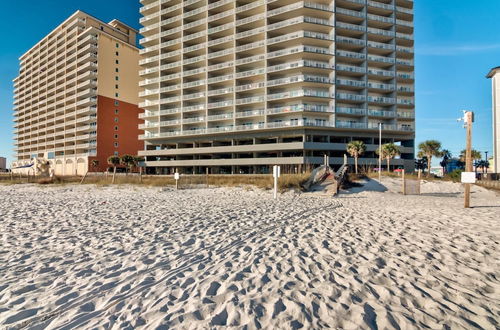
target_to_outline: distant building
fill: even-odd
[[[139,63],[140,57],[136,42],[137,31],[117,20],[105,23],[81,11],[77,11],[19,58],[19,75],[14,80],[15,97],[14,106],[14,125],[16,159],[12,167],[18,171],[29,170],[28,166],[34,163],[34,159],[41,159],[49,161],[56,175],[82,175],[91,170],[105,170],[107,166],[107,158],[111,155],[134,154],[143,149],[143,143],[137,138],[140,133],[139,126],[142,122],[138,117],[141,111],[138,106],[139,100]],[[94,159],[99,161],[99,167],[91,166]]]
[[[431,174],[433,174],[439,177],[442,177],[443,175],[443,168],[441,167],[431,167],[431,171],[430,169]]]
[[[7,169],[7,165],[6,158],[2,157],[0,157],[0,172],[8,170]]]
[[[459,169],[463,169],[464,164],[457,158],[452,158],[447,161],[446,168],[446,173],[449,173],[454,171],[455,170]]]
[[[492,173],[500,173],[500,67],[496,67],[491,70],[486,77],[492,79],[492,104],[493,142],[493,165],[491,169]]]

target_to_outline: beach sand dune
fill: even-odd
[[[122,186],[118,187],[75,186],[43,187],[28,185],[0,187],[0,326],[57,329],[102,327],[163,329],[172,328],[196,329],[226,327],[257,329],[341,328],[346,329],[494,329],[500,327],[500,199],[493,193],[480,188],[474,190],[473,204],[481,207],[463,210],[459,184],[445,187],[435,183],[424,183],[424,196],[402,196],[395,191],[396,182],[387,182],[385,193],[366,189],[332,198],[288,192],[274,202],[269,191],[237,188],[220,188],[179,190]]]

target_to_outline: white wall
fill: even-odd
[[[500,173],[500,72],[496,72],[492,79],[492,97],[493,103],[492,107],[493,125],[493,146],[494,168],[490,169],[495,173]]]

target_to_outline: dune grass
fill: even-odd
[[[182,189],[204,186],[229,187],[242,186],[252,186],[263,189],[272,189],[273,185],[273,180],[272,175],[252,175],[209,175],[208,177],[204,175],[182,175],[179,181],[179,188]],[[115,178],[115,185],[167,186],[175,186],[175,181],[173,176],[162,176],[142,175],[142,181],[136,173],[129,175],[117,175]],[[80,183],[82,178],[75,176],[56,176],[52,178],[36,178],[30,177],[28,183],[28,177],[15,177],[11,180],[11,176],[0,176],[0,184],[9,184],[36,183],[42,185],[47,185],[52,184],[56,185],[75,184]],[[282,174],[278,181],[278,187],[280,191],[292,189],[301,189],[301,185],[307,180],[310,174],[307,173],[303,174]],[[83,182],[83,184],[92,184],[102,186],[112,184],[112,174],[99,174],[95,175],[88,175]]]

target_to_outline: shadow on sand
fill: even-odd
[[[371,179],[367,180],[365,180],[358,182],[363,185],[360,187],[353,187],[342,191],[342,194],[355,194],[366,191],[384,192],[388,191],[387,187],[386,187],[378,182],[378,181]]]
[[[420,196],[435,197],[456,197],[462,194],[458,192],[455,193],[421,193]]]

